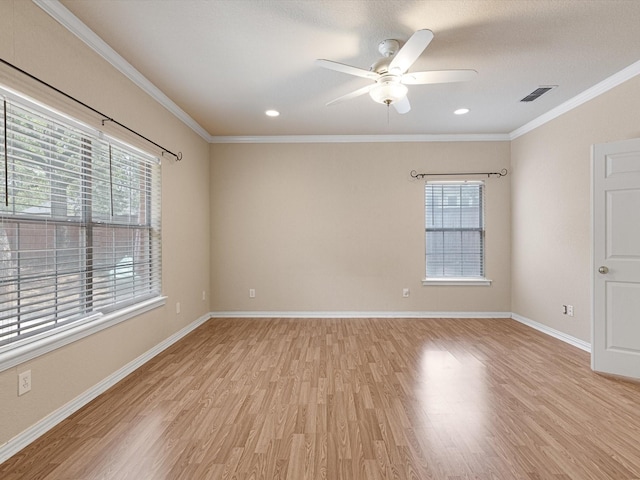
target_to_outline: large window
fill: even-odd
[[[160,174],[157,159],[110,138],[73,120],[6,91],[0,91],[5,96],[0,102],[0,278],[0,349],[43,334],[49,335],[73,323],[94,321],[106,314],[160,295]]]
[[[426,236],[426,280],[435,279],[484,279],[484,248],[485,244],[484,215],[484,182],[427,182],[425,188]]]

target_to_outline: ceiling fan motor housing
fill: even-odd
[[[389,70],[389,66],[391,58],[384,57],[382,58],[381,58],[371,65],[370,70],[370,71],[375,72],[381,75],[387,74]]]
[[[385,57],[389,57],[394,55],[399,51],[400,45],[398,41],[394,39],[387,39],[382,41],[378,45],[378,49],[381,54]]]

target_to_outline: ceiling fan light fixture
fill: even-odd
[[[372,99],[377,102],[383,104],[390,105],[402,99],[406,96],[408,89],[404,84],[394,80],[387,80],[383,81],[379,81],[374,87],[370,89],[369,93]]]

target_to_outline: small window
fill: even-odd
[[[425,186],[425,206],[426,280],[457,279],[464,280],[484,280],[484,262],[485,233],[484,224],[484,182],[427,182]]]

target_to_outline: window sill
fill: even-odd
[[[5,346],[0,349],[0,372],[30,360],[122,322],[164,305],[167,297],[159,296],[132,305],[107,314],[92,316],[57,330],[43,333]]]
[[[422,280],[422,285],[425,286],[491,286],[492,280],[485,278],[456,278],[452,277],[450,278],[428,278]]]

